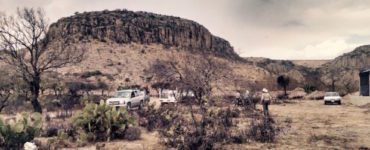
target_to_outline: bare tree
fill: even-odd
[[[152,65],[149,71],[158,82],[169,83],[172,88],[176,88],[181,91],[189,91],[193,92],[198,104],[202,104],[202,100],[209,99],[214,88],[219,88],[218,83],[226,80],[231,72],[231,69],[224,63],[211,56],[205,54],[197,56],[185,54],[181,56],[172,56],[172,58],[179,57],[176,61],[173,59],[166,61],[158,61]]]
[[[199,122],[195,118],[193,106],[191,101],[189,107],[195,129],[200,133],[203,134],[205,133],[205,125],[207,109],[207,104],[211,97],[212,92],[215,88],[222,89],[218,86],[220,82],[224,82],[229,79],[229,76],[232,72],[230,68],[226,63],[224,63],[216,58],[205,54],[199,56],[186,54],[184,55],[179,54],[176,56],[171,56],[172,59],[167,61],[158,61],[151,66],[149,72],[153,74],[153,78],[159,82],[163,82],[170,83],[171,88],[176,88],[181,93],[184,91],[189,91],[193,92],[195,100],[200,107],[202,116],[202,118]]]
[[[335,85],[336,81],[340,80],[339,79],[339,74],[340,74],[339,70],[341,69],[337,68],[327,68],[328,72],[328,79],[330,82],[331,83],[330,90],[334,92],[335,90]]]
[[[0,60],[11,65],[22,75],[22,79],[26,82],[32,95],[31,100],[33,107],[36,112],[42,112],[41,106],[38,100],[40,89],[41,77],[42,73],[48,70],[62,67],[68,64],[80,62],[82,59],[84,54],[84,50],[70,45],[70,40],[64,31],[56,32],[52,34],[60,34],[60,39],[52,39],[52,35],[48,31],[48,24],[44,12],[40,9],[24,8],[22,9],[18,9],[16,16],[4,16],[0,17],[0,52],[1,50]]]

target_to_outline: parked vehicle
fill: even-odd
[[[326,92],[325,96],[324,97],[324,103],[325,105],[331,103],[338,103],[336,104],[341,105],[341,96],[336,92]]]
[[[116,92],[116,96],[107,100],[108,105],[112,105],[118,108],[121,107],[126,107],[127,110],[131,110],[134,107],[139,107],[140,110],[144,105],[144,103],[150,99],[149,95],[145,94],[145,92],[137,89],[129,89],[125,90],[121,90]]]
[[[176,103],[177,103],[177,101],[179,97],[179,95],[177,91],[173,90],[165,90],[161,92],[159,96],[159,101],[160,99],[161,104]]]

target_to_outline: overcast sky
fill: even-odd
[[[54,22],[60,18],[72,15],[76,12],[105,10],[104,9],[112,10],[124,8],[135,11],[147,11],[160,14],[177,16],[193,20],[203,25],[207,28],[215,35],[223,38],[229,41],[237,53],[244,57],[267,57],[275,59],[331,59],[343,53],[348,52],[361,45],[370,44],[370,0],[181,0],[73,0],[0,0],[0,11],[10,14],[15,13],[17,7],[39,7],[44,9],[51,22]]]

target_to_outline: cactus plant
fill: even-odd
[[[109,141],[115,138],[122,138],[125,132],[129,125],[134,125],[134,119],[127,112],[124,108],[119,109],[119,110],[106,104],[101,99],[100,104],[93,104],[91,103],[86,105],[83,110],[79,111],[74,117],[73,115],[72,121],[75,125],[81,128],[86,134],[92,136],[88,136],[87,140],[92,141]]]
[[[11,123],[7,124],[1,119],[0,120],[0,147],[5,147],[8,149],[20,149],[23,145],[25,143],[29,141],[33,140],[34,137],[39,135],[42,127],[43,119],[42,120],[42,115],[38,113],[28,114],[30,113],[24,113],[20,114],[17,114],[16,121]]]

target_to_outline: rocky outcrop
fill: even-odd
[[[355,48],[353,51],[344,54],[338,57],[333,60],[322,65],[322,67],[318,68],[318,71],[321,75],[321,80],[327,85],[332,85],[333,78],[335,81],[335,90],[341,92],[339,93],[343,95],[349,92],[353,92],[358,91],[359,85],[359,73],[361,70],[365,70],[370,68],[370,45],[366,45]],[[331,86],[326,86],[329,87]]]
[[[370,45],[365,45],[363,46],[357,47],[354,51],[347,53],[344,54],[334,59],[334,60],[324,64],[322,68],[337,68],[342,70],[349,69],[358,69],[356,70],[369,69],[370,67]]]
[[[205,52],[228,58],[239,59],[239,57],[230,45],[228,41],[213,35],[203,26],[193,21],[184,19],[177,17],[167,16],[144,12],[136,12],[124,10],[116,10],[114,11],[86,12],[82,13],[77,13],[73,16],[60,19],[56,23],[52,24],[49,30],[52,38],[59,38],[57,33],[61,31],[65,31],[76,40],[80,41],[92,39],[96,39],[104,42],[111,41],[119,43],[128,43],[133,42],[143,44],[159,43],[169,47],[178,47],[199,52]]]

